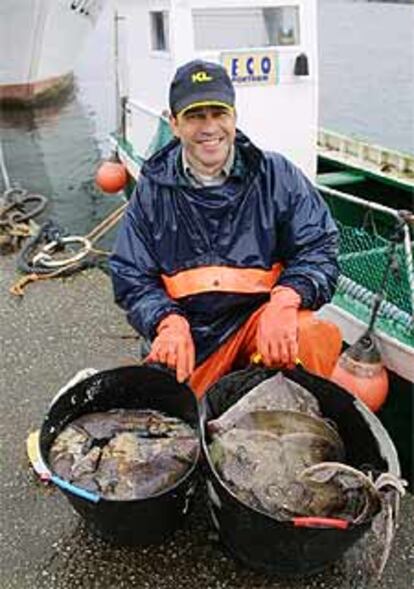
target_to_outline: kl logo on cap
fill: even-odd
[[[192,74],[192,82],[196,83],[197,82],[204,82],[211,81],[212,79],[212,77],[208,75],[209,74],[205,71],[199,71],[197,72]]]

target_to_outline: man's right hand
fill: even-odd
[[[160,321],[157,327],[157,335],[152,344],[150,352],[146,359],[146,362],[158,362],[166,365],[170,368],[176,371],[176,377],[178,382],[183,382],[190,377],[194,370],[195,364],[195,348],[188,321],[182,316],[177,314],[170,314]]]

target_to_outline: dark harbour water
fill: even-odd
[[[51,199],[47,216],[61,223],[72,233],[84,234],[119,203],[119,197],[105,196],[94,187],[94,174],[100,159],[111,151],[107,136],[115,128],[115,98],[112,38],[112,20],[108,9],[102,16],[96,29],[87,42],[75,71],[76,85],[74,92],[61,105],[30,111],[0,111],[0,131],[6,163],[11,180],[33,191],[40,191]],[[410,5],[338,0],[319,0],[320,126],[403,151],[414,153],[414,45],[411,38],[414,27],[414,6]],[[4,188],[0,176],[0,189]],[[112,235],[105,241],[110,244]]]

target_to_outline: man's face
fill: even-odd
[[[221,170],[227,159],[231,147],[235,140],[236,128],[236,116],[234,110],[219,106],[209,106],[190,109],[176,117],[170,116],[170,124],[174,135],[180,139],[187,158],[192,166],[199,172],[211,175]]]

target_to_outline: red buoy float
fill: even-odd
[[[373,412],[377,412],[382,406],[387,398],[389,387],[388,373],[382,363],[379,351],[371,335],[367,333],[351,346],[341,355],[331,376],[331,380],[349,392],[363,401]]]
[[[102,163],[98,169],[96,174],[95,181],[97,185],[102,191],[113,194],[125,188],[128,178],[125,166],[119,161],[108,160]]]

